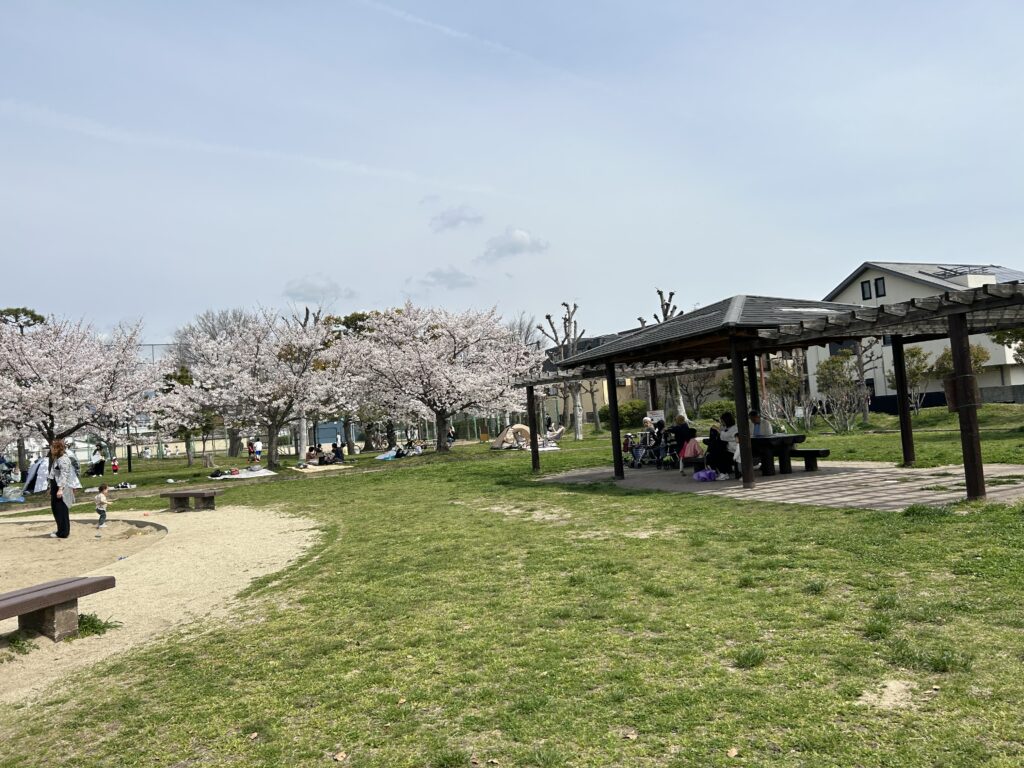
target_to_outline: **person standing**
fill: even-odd
[[[107,496],[108,488],[107,484],[101,484],[95,498],[95,509],[99,518],[97,526],[98,529],[106,527],[107,508],[110,501],[109,497]]]
[[[258,435],[253,444],[253,451],[256,463],[260,463],[263,448],[263,444]]]
[[[70,532],[69,507],[74,504],[74,483],[76,476],[70,460],[66,453],[66,445],[64,440],[58,439],[53,441],[50,448],[50,464],[48,474],[51,508],[57,527],[56,531],[50,534],[50,538],[69,538]]]

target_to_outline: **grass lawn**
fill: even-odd
[[[313,518],[322,528],[322,540],[297,565],[253,585],[240,620],[194,627],[73,678],[41,705],[0,708],[0,766],[317,766],[343,751],[348,766],[997,766],[1024,765],[1024,515],[1020,509],[988,505],[898,514],[734,502],[716,498],[621,491],[609,483],[574,487],[532,483],[527,453],[494,453],[468,446],[447,457],[424,456],[379,467],[380,471],[227,488],[219,504],[270,505]],[[607,433],[541,457],[546,472],[608,463]],[[898,435],[857,434],[850,445],[899,451]],[[922,442],[921,453],[940,464],[937,445]],[[160,507],[158,499],[136,499],[124,506]],[[882,706],[886,690],[898,706]]]

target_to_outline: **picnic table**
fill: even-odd
[[[796,444],[806,441],[806,435],[798,434],[779,433],[769,436],[751,437],[752,454],[760,459],[762,476],[776,475],[774,457],[779,459],[779,474],[792,474],[792,453]]]

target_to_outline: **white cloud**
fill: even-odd
[[[455,229],[464,225],[472,226],[481,223],[484,218],[482,214],[467,205],[463,205],[446,208],[432,218],[430,222],[431,228],[436,232],[441,232],[450,229]]]
[[[540,253],[548,249],[549,243],[524,229],[511,227],[507,227],[504,233],[488,240],[486,250],[477,260],[481,261],[494,262],[507,258],[523,255]]]
[[[441,288],[451,290],[471,287],[477,284],[477,278],[454,267],[448,267],[431,270],[419,281],[423,286]]]
[[[342,298],[350,299],[355,297],[355,292],[348,288],[342,289],[335,280],[321,273],[317,273],[290,280],[286,284],[283,291],[283,296],[291,301],[303,304],[328,305],[334,301]]]

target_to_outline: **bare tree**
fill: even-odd
[[[587,393],[590,398],[595,427],[593,432],[598,433],[602,431],[599,413],[599,409],[597,400],[597,396],[601,389],[599,380],[589,380],[582,383],[582,387]]]
[[[680,314],[678,306],[673,303],[675,292],[668,292],[667,298],[663,290],[655,288],[659,301],[659,310],[652,315],[655,323],[659,324],[675,317]],[[672,385],[678,413],[686,419],[687,415],[683,387],[678,376],[674,376],[670,378]],[[646,327],[646,320],[642,316],[637,318],[642,327]]]
[[[566,302],[562,302],[564,312],[561,319],[561,327],[556,326],[551,314],[544,315],[549,327],[537,324],[536,329],[545,337],[555,344],[555,352],[559,360],[565,360],[577,354],[579,341],[584,336],[585,331],[579,329],[575,316],[579,306],[575,303],[571,306]],[[583,440],[582,424],[583,408],[582,410],[581,387],[580,382],[571,382],[563,386],[566,399],[571,396],[573,404],[574,434],[576,440]]]
[[[713,367],[679,375],[674,377],[682,395],[694,411],[695,418],[699,418],[702,405],[709,399],[716,387],[716,380],[717,372]],[[685,410],[679,412],[685,415]]]
[[[870,392],[868,391],[867,382],[868,377],[872,375],[876,367],[875,363],[879,360],[880,356],[878,350],[879,339],[872,337],[866,339],[854,341],[853,347],[861,399],[861,420],[863,424],[867,425],[869,421]]]

